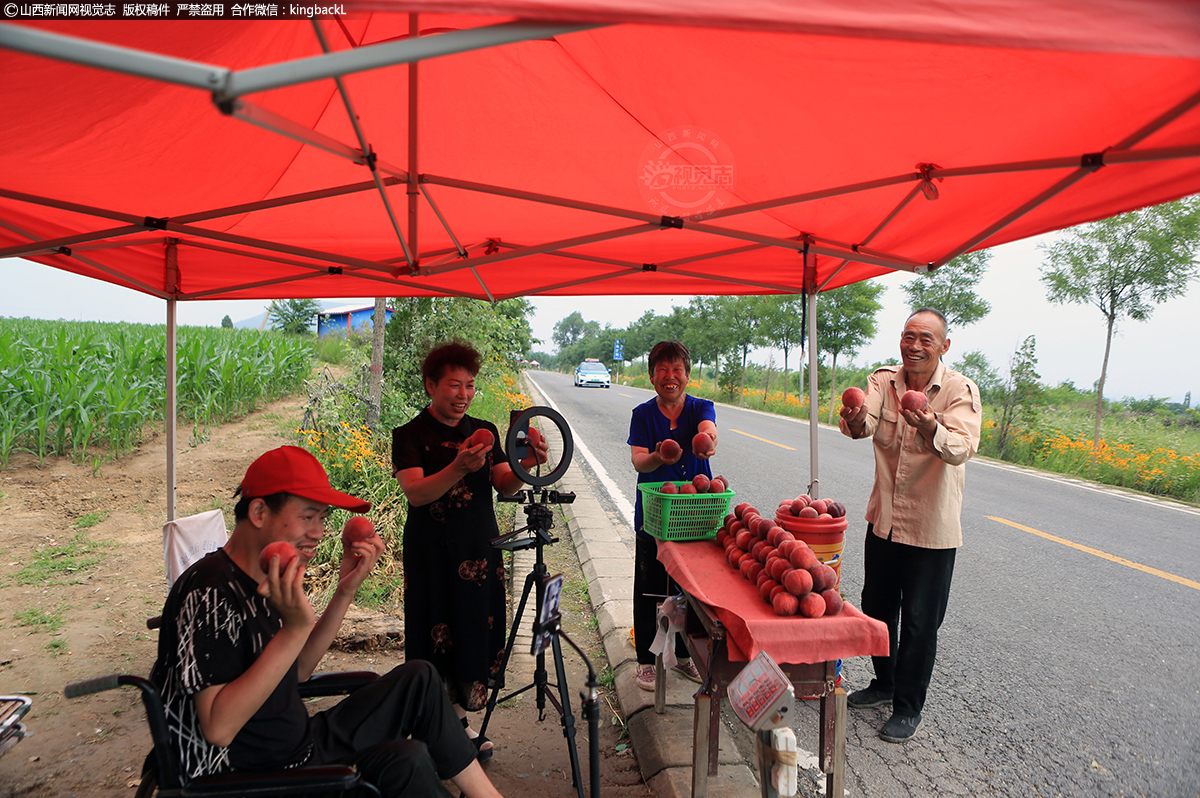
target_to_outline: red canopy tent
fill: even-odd
[[[659,0],[569,0],[417,3],[347,2],[345,17],[311,21],[14,22],[0,25],[0,257],[23,257],[165,298],[170,319],[179,300],[437,295],[498,299],[521,295],[814,293],[895,270],[924,271],[959,254],[1200,192],[1200,5],[1169,0],[866,1],[849,8],[833,0],[788,4],[758,0],[682,4]]]

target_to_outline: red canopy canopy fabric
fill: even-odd
[[[1200,11],[1196,3],[1075,0],[920,2],[695,3],[641,0],[408,3],[354,2],[345,18],[317,21],[24,22],[0,24],[0,257],[20,256],[161,297],[180,299],[453,295],[490,299],[543,294],[748,294],[824,290],[894,270],[922,271],[966,252],[1200,192]]]

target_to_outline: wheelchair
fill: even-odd
[[[353,767],[336,765],[299,767],[290,769],[235,772],[189,779],[183,775],[171,740],[161,696],[149,680],[133,675],[115,674],[66,685],[64,695],[70,699],[127,686],[137,687],[140,691],[154,747],[146,757],[136,798],[189,798],[195,796],[210,798],[254,798],[312,796],[356,798],[377,798],[380,794],[375,786],[363,780]],[[310,698],[348,694],[378,678],[378,674],[368,671],[316,674],[300,685],[301,697]]]

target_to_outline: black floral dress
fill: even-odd
[[[393,430],[392,454],[395,471],[421,467],[426,477],[442,470],[454,460],[460,444],[480,427],[492,432],[495,442],[484,466],[458,482],[445,494],[428,505],[409,508],[404,530],[403,560],[405,575],[405,647],[407,660],[423,659],[432,662],[444,679],[451,700],[470,711],[485,707],[489,689],[503,682],[501,662],[506,639],[506,587],[502,552],[489,544],[498,534],[490,472],[495,463],[507,460],[495,425],[466,415],[456,428],[438,422],[426,408],[413,420]]]

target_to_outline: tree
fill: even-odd
[[[997,429],[997,454],[1004,459],[1012,459],[1011,444],[1013,428],[1019,416],[1028,428],[1036,421],[1034,413],[1034,401],[1040,393],[1040,376],[1037,371],[1036,338],[1030,334],[1016,351],[1010,361],[1009,375],[1001,391],[1001,414]]]
[[[573,346],[581,341],[588,333],[590,324],[595,326],[597,332],[599,328],[598,323],[585,321],[580,312],[575,311],[555,324],[552,334],[552,341],[561,349]]]
[[[792,349],[803,346],[805,338],[803,306],[804,300],[801,296],[789,295],[764,296],[760,332],[763,342],[768,346],[782,350],[783,354],[783,399],[786,404],[788,384],[788,363],[789,353]]]
[[[987,249],[963,254],[953,259],[935,271],[927,273],[903,286],[911,310],[926,307],[936,308],[944,314],[950,328],[969,325],[981,320],[990,310],[990,304],[975,293],[974,289],[982,278],[992,255]]]
[[[221,322],[221,327],[224,329],[233,329],[234,325],[232,319],[227,313],[223,318]]]
[[[962,359],[953,364],[953,368],[974,381],[979,388],[982,400],[989,401],[1004,386],[1000,377],[981,350],[973,350],[963,355]]]
[[[821,293],[817,298],[817,348],[831,355],[830,382],[831,405],[830,410],[830,423],[832,423],[835,406],[837,358],[842,354],[852,357],[876,335],[878,327],[876,317],[882,306],[877,299],[885,289],[883,285],[867,281],[863,281]]]
[[[366,420],[366,427],[377,432],[381,416],[383,387],[382,372],[383,356],[385,341],[386,317],[386,299],[377,297],[374,303],[372,335],[371,361],[368,379],[368,396]]]
[[[740,369],[738,389],[740,403],[744,401],[744,378],[749,351],[760,343],[759,324],[763,310],[762,297],[719,296],[710,298],[708,310],[713,320],[711,331],[715,336],[718,351],[727,357],[735,353],[740,356]]]
[[[1103,392],[1107,374],[1113,334],[1122,318],[1147,321],[1156,305],[1185,293],[1189,283],[1197,274],[1196,248],[1200,241],[1200,197],[1194,196],[1187,199],[1143,209],[1074,228],[1066,236],[1047,248],[1047,262],[1043,264],[1041,280],[1046,285],[1048,299],[1054,303],[1093,304],[1100,310],[1106,322],[1106,340],[1101,372],[1097,385],[1097,402],[1092,449],[1098,448],[1103,411]]]
[[[268,309],[268,319],[273,329],[280,330],[288,334],[301,335],[308,333],[315,317],[321,310],[321,306],[314,298],[299,299],[272,300]]]

